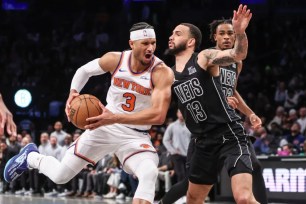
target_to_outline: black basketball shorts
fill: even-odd
[[[189,177],[190,182],[197,184],[211,185],[217,182],[218,174],[224,165],[227,170],[229,175],[230,176],[241,173],[252,173],[253,169],[251,160],[250,156],[250,152],[248,144],[249,140],[245,134],[243,126],[238,122],[232,122],[221,126],[208,134],[197,137],[195,144],[195,149],[191,159]]]

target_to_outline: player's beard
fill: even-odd
[[[177,46],[173,46],[175,47],[171,49],[169,47],[166,51],[166,54],[173,55],[175,55],[187,49],[186,48],[187,43],[186,42],[184,43],[178,44]]]

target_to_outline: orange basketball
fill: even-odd
[[[99,105],[100,100],[94,96],[89,94],[83,94],[76,97],[71,101],[70,106],[70,110],[69,117],[71,122],[77,127],[81,129],[85,129],[84,126],[90,124],[90,123],[86,121],[87,118],[97,116],[101,114],[102,114],[102,110],[100,106]]]

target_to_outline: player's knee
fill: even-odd
[[[244,190],[245,191],[241,191],[238,193],[234,194],[234,197],[237,204],[247,204],[251,203],[252,199],[252,193],[250,191]]]
[[[156,166],[157,165],[154,165],[153,161],[152,164],[148,165],[144,165],[145,167],[145,171],[142,172],[140,177],[142,177],[138,179],[145,179],[147,180],[149,178],[154,181],[157,179],[158,174],[158,170]]]
[[[72,179],[62,174],[57,174],[57,175],[52,178],[54,179],[52,179],[54,183],[59,184],[64,184],[70,181]]]
[[[63,165],[55,172],[58,172],[51,177],[50,178],[54,183],[59,184],[64,184],[70,181],[76,174],[76,173],[68,168],[64,165]]]

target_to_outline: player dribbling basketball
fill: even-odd
[[[93,164],[106,155],[110,153],[115,153],[118,157],[123,166],[124,170],[137,176],[139,181],[138,187],[134,196],[133,203],[153,203],[157,173],[157,169],[158,157],[147,132],[152,124],[161,124],[164,122],[171,98],[171,86],[174,79],[171,69],[164,64],[161,60],[154,56],[154,52],[156,48],[156,42],[155,33],[153,27],[146,23],[139,23],[133,25],[130,31],[130,39],[129,43],[132,50],[121,52],[108,52],[100,58],[90,62],[78,69],[73,78],[71,85],[71,90],[66,107],[66,114],[69,115],[69,105],[72,99],[76,97],[91,76],[103,74],[108,71],[112,74],[111,85],[107,95],[107,106],[100,105],[104,112],[96,117],[87,119],[92,123],[84,128],[90,129],[85,131],[77,142],[69,149],[61,162],[52,157],[40,155],[37,151],[35,144],[28,145],[21,153],[8,162],[5,173],[5,180],[11,181],[18,177],[24,171],[29,167],[38,169],[56,183],[66,183],[78,173],[86,164],[91,163]]]

